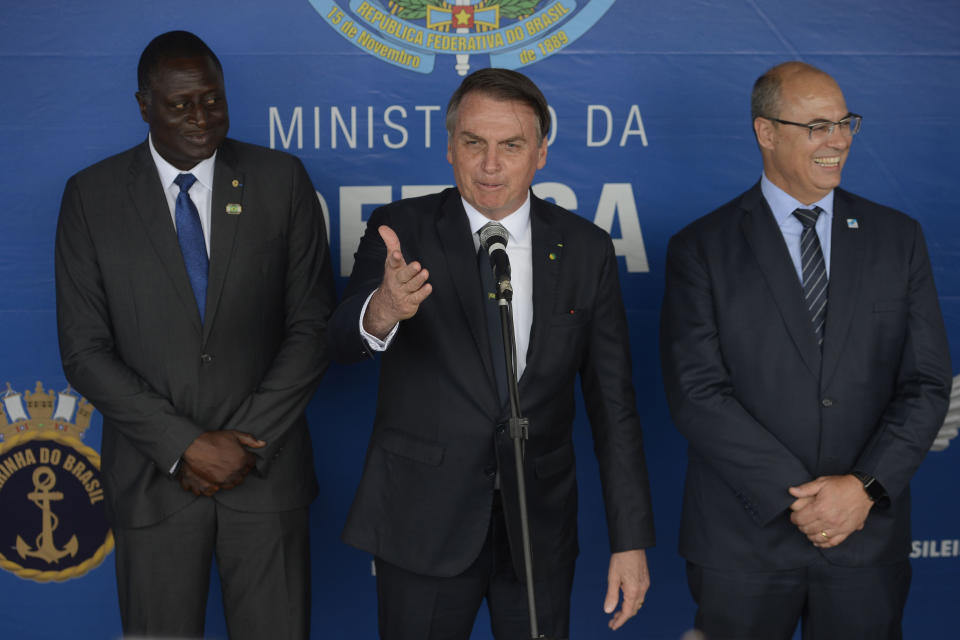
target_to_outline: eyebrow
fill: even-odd
[[[497,144],[500,144],[512,142],[525,142],[527,139],[525,135],[521,134],[497,141]],[[459,135],[461,137],[465,137],[477,140],[487,141],[486,139],[469,131],[461,131]]]

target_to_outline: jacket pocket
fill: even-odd
[[[375,435],[375,442],[384,450],[395,455],[432,466],[439,466],[443,460],[445,449],[442,445],[418,439],[396,429],[382,429]]]
[[[572,444],[568,441],[556,449],[537,458],[534,462],[534,470],[537,477],[542,479],[559,473],[568,469],[572,466],[574,459]]]

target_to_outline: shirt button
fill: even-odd
[[[828,408],[833,406],[833,400],[830,398],[824,398],[821,403],[823,407]]]

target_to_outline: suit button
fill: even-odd
[[[824,398],[821,403],[823,407],[828,408],[833,406],[833,400],[830,398]]]
[[[210,354],[204,353],[200,355],[200,359],[203,364],[209,364],[213,361],[213,357]]]
[[[496,434],[501,435],[499,434],[503,434],[506,430],[506,425],[504,424],[499,424],[496,428]]]
[[[496,467],[492,465],[489,465],[484,468],[484,474],[488,477],[494,477],[496,474]]]

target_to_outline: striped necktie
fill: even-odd
[[[811,210],[798,208],[792,213],[802,223],[803,229],[801,236],[802,287],[806,303],[817,340],[821,348],[823,343],[827,305],[827,298],[828,280],[825,262],[819,238],[815,228],[816,221],[823,210],[819,207],[815,207]]]

